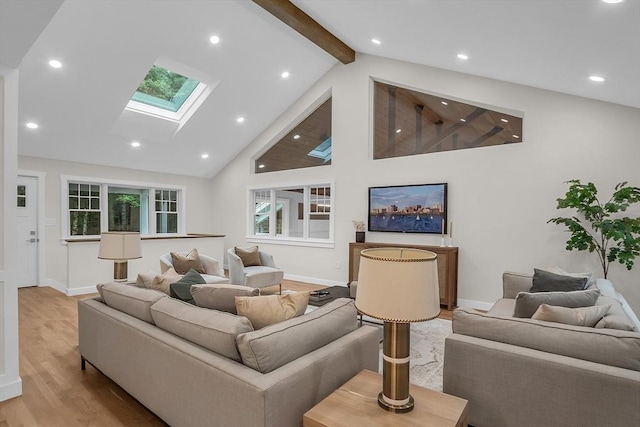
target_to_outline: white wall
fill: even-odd
[[[224,206],[215,206],[214,227],[225,231],[228,245],[246,245],[245,232],[246,186],[287,184],[313,179],[335,178],[335,249],[307,248],[263,244],[287,274],[340,282],[347,282],[348,242],[355,240],[351,220],[365,220],[367,213],[367,190],[368,186],[447,182],[449,186],[449,220],[455,223],[455,245],[459,247],[459,301],[464,304],[491,303],[501,296],[501,275],[504,270],[532,272],[534,267],[557,265],[571,271],[593,271],[598,277],[602,275],[596,255],[583,252],[568,252],[564,249],[567,236],[562,227],[546,223],[550,217],[570,213],[556,210],[556,199],[564,195],[567,187],[563,182],[574,178],[593,182],[608,196],[616,183],[624,181],[640,186],[640,110],[632,108],[429,67],[359,54],[355,63],[335,66],[213,180],[213,193],[216,199],[225,201]],[[523,143],[373,161],[371,152],[370,76],[413,88],[450,97],[524,112]],[[333,97],[332,166],[251,175],[251,157],[299,117],[304,110],[330,88]],[[640,258],[631,272],[616,264],[611,268],[609,276],[636,312],[640,312]],[[367,241],[416,244],[440,244],[440,236],[367,232]],[[336,261],[341,261],[342,268],[336,269]],[[640,215],[637,209],[631,215]]]
[[[155,173],[129,169],[109,167],[23,156],[18,156],[18,165],[20,169],[44,172],[46,176],[45,191],[45,223],[44,238],[46,261],[43,284],[50,284],[58,288],[67,286],[69,278],[67,272],[68,265],[67,248],[61,240],[61,175],[70,175],[151,183],[176,185],[186,187],[186,198],[187,212],[186,233],[205,233],[224,234],[223,229],[216,229],[211,221],[213,201],[213,195],[211,191],[211,181],[207,179],[168,174]],[[40,231],[41,237],[44,231]]]
[[[17,263],[15,251],[11,250],[11,243],[15,241],[15,228],[16,220],[15,213],[17,174],[18,94],[19,77],[18,71],[5,68],[0,65],[0,153],[0,163],[2,167],[0,174],[0,200],[2,216],[0,220],[2,235],[2,243],[3,249],[0,256],[0,269],[2,276],[0,280],[0,402],[22,394],[22,383],[19,375],[18,332],[18,299],[14,267]]]

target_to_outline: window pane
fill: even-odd
[[[123,231],[140,232],[140,218],[141,212],[140,208],[141,204],[140,190],[132,189],[109,187],[108,199],[109,205],[109,214],[108,218],[109,226],[109,231]]]
[[[170,191],[169,198],[169,200],[173,201],[177,201],[177,191]]]
[[[100,199],[96,198],[92,198],[91,201],[91,209],[99,210],[100,208]]]
[[[167,213],[156,213],[156,233],[177,233],[178,229],[177,224],[177,214]]]
[[[332,100],[328,99],[320,106],[275,144],[269,150],[256,160],[254,172],[259,173],[319,166],[330,165],[332,161]]]
[[[17,207],[26,207],[26,198],[21,196],[18,196],[17,199]]]
[[[155,196],[156,200],[160,200],[161,198],[161,190],[156,190],[155,192]]]
[[[79,197],[80,205],[79,209],[89,209],[89,198],[81,197],[80,199]]]
[[[22,196],[26,195],[26,186],[22,185],[18,185],[17,188],[17,194]]]
[[[198,85],[198,81],[194,80],[158,66],[153,65],[144,79],[131,99],[135,101],[166,110],[174,112],[178,111],[182,105]]]
[[[89,196],[89,187],[91,187],[87,184],[80,184],[80,195],[83,196]]]
[[[78,209],[78,198],[76,197],[69,197],[69,209]]]
[[[70,236],[83,235],[100,235],[100,212],[90,211],[69,211],[70,227]]]
[[[158,200],[156,200],[155,205],[155,210],[157,211],[161,211],[162,209],[162,202]]]
[[[99,197],[100,195],[100,186],[98,185],[91,185],[91,196],[94,197]]]
[[[69,195],[72,196],[78,196],[79,194],[79,184],[73,183],[69,183]]]
[[[257,215],[255,216],[254,227],[254,234],[258,235],[261,234],[269,234],[269,226],[270,222],[269,219],[269,215]]]

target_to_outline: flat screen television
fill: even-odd
[[[369,203],[368,230],[372,232],[432,233],[437,234],[447,234],[447,184],[442,182],[437,184],[404,185],[369,188]]]

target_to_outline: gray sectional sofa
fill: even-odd
[[[519,292],[527,292],[532,284],[532,276],[508,272],[503,275],[504,298],[498,301],[487,314],[463,307],[453,312],[453,334],[446,338],[443,375],[443,392],[469,400],[469,424],[478,427],[506,427],[635,426],[640,425],[640,337],[632,320],[625,315],[618,301],[607,296],[600,296],[595,304],[612,306],[609,312],[596,328],[514,317],[515,299]]]
[[[122,284],[113,283],[98,286],[102,296],[79,301],[79,347],[83,368],[86,361],[98,369],[171,426],[263,426],[284,427],[301,425],[303,414],[363,369],[378,371],[378,335],[375,328],[365,326],[357,327],[356,311],[350,299],[339,299],[307,314],[255,331],[247,318],[191,305],[156,291]]]

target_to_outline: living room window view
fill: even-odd
[[[128,186],[96,182],[92,183],[85,181],[67,180],[67,185],[62,188],[67,188],[67,215],[68,237],[78,236],[97,237],[103,232],[108,231],[137,232],[143,235],[177,234],[181,232],[179,225],[184,219],[183,209],[180,201],[185,190],[181,189],[167,189],[152,187],[146,188],[134,185]]]

